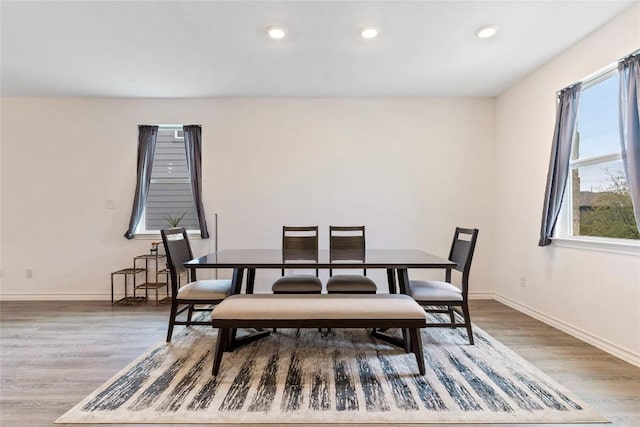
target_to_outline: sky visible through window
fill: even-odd
[[[578,124],[578,131],[580,135],[578,158],[582,159],[607,154],[620,152],[620,145],[618,119],[618,96],[619,76],[617,73],[609,78],[583,90],[580,98]],[[580,168],[580,183],[581,191],[605,191],[610,184],[609,175],[616,175],[623,170],[622,160],[588,167]]]

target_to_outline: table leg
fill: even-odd
[[[263,338],[270,336],[270,331],[261,331],[247,335],[237,337],[237,329],[233,327],[231,335],[231,341],[228,346],[228,351],[232,351],[235,349],[251,343]]]
[[[396,285],[395,270],[391,268],[386,269],[387,273],[388,287],[389,294],[396,294],[397,292]],[[376,333],[376,331],[384,332],[387,329],[374,329],[372,335]]]
[[[260,331],[256,333],[247,335],[240,337],[236,337],[237,332],[237,328],[232,328],[230,332],[230,338],[227,347],[227,351],[231,351],[234,349],[250,343],[270,335],[270,331]],[[232,294],[237,294],[241,293],[241,289],[244,273],[244,268],[236,268],[233,273],[232,282]],[[253,289],[255,278],[255,269],[248,269],[247,276],[247,282],[246,293],[253,293]]]
[[[408,269],[404,268],[399,268],[397,272],[398,273],[398,277],[399,291],[401,294],[407,294],[409,289],[409,282]]]
[[[406,349],[406,344],[404,339],[399,337],[394,336],[383,333],[381,329],[376,329],[374,328],[371,332],[371,336],[403,349]],[[386,330],[388,329],[383,329]]]
[[[403,328],[402,331],[402,338],[393,336],[383,333],[387,329],[373,329],[371,335],[378,339],[382,340],[396,346],[403,348],[406,352],[410,352],[410,343],[407,330]],[[406,294],[408,282],[408,273],[407,269],[401,269],[399,268],[397,272],[398,279],[399,291],[402,294]],[[387,275],[389,287],[389,294],[397,293],[396,286],[395,273],[394,269],[387,269]]]
[[[397,293],[396,286],[395,272],[394,269],[389,268],[388,270],[387,268],[387,274],[389,293],[393,294]]]
[[[249,294],[253,294],[254,290],[254,286],[255,280],[256,271],[255,268],[249,268],[247,272],[246,289],[246,293]]]
[[[404,348],[406,353],[409,353],[411,350],[411,342],[409,338],[409,332],[407,328],[402,328],[402,335],[405,347],[404,345]]]
[[[241,293],[241,289],[244,272],[244,268],[237,268],[233,270],[232,281],[231,294],[239,294]]]

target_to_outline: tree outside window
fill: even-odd
[[[636,227],[632,203],[622,163],[618,121],[618,74],[616,69],[583,86],[580,99],[577,128],[572,147],[572,155],[569,179],[564,206],[566,216],[570,215],[571,219],[566,221],[566,228],[561,233],[571,236],[586,236],[625,239],[640,239],[640,235]]]

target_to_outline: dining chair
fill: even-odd
[[[409,293],[428,313],[449,313],[449,322],[439,323],[441,322],[428,323],[426,327],[447,327],[452,328],[465,327],[467,332],[470,345],[474,344],[468,304],[469,275],[479,229],[469,229],[456,227],[448,259],[456,264],[455,270],[461,272],[461,287],[452,284],[451,270],[447,270],[445,281],[435,281],[409,280]],[[456,314],[462,317],[463,322],[456,322]]]
[[[208,316],[206,321],[192,320],[193,312],[212,311],[212,306],[219,303],[229,295],[231,288],[231,280],[197,280],[195,269],[187,269],[182,264],[194,258],[192,252],[186,229],[181,227],[160,230],[167,260],[171,285],[171,306],[168,331],[166,341],[171,342],[174,325],[206,325],[211,326],[211,321]],[[186,271],[188,282],[180,287],[179,275]],[[178,320],[178,316],[187,309],[187,320]]]
[[[355,261],[360,260],[364,261],[366,247],[365,238],[365,226],[329,226],[330,248],[330,262],[344,260]],[[374,294],[378,291],[375,282],[366,276],[366,269],[363,269],[363,275],[353,274],[345,274],[333,275],[333,268],[328,271],[330,275],[326,285],[328,293],[370,294]]]
[[[283,226],[282,237],[282,250],[284,260],[299,260],[318,261],[318,226]],[[276,280],[272,286],[272,292],[276,294],[312,294],[321,293],[322,289],[322,283],[318,276],[319,271],[316,267],[316,275],[303,274],[285,275],[285,270],[282,269],[282,277]]]

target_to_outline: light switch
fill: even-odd
[[[106,200],[105,203],[105,209],[115,209],[115,201],[113,200]]]

